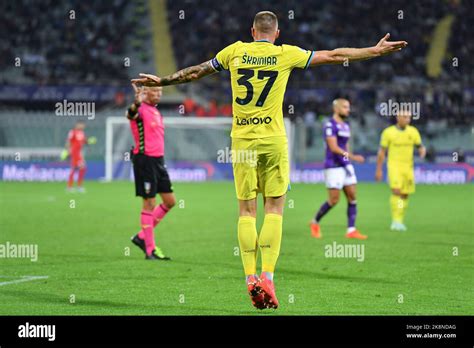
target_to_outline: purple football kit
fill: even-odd
[[[341,190],[344,186],[356,185],[357,181],[353,166],[347,156],[336,154],[331,151],[327,143],[327,137],[336,137],[337,143],[339,147],[347,151],[347,145],[349,141],[351,133],[349,124],[345,122],[339,123],[332,118],[324,125],[324,137],[326,146],[325,163],[324,161],[326,187],[330,189],[337,189]]]

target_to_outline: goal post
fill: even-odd
[[[173,168],[174,164],[178,166],[184,163],[198,163],[203,164],[215,162],[219,151],[230,147],[231,140],[230,135],[232,124],[232,117],[216,117],[210,118],[175,116],[171,117],[164,117],[165,131],[165,159],[170,170],[171,180],[180,181],[179,179],[173,178],[173,174],[178,172]],[[128,157],[130,150],[134,143],[130,130],[129,120],[124,117],[108,117],[106,121],[105,148],[105,180],[109,182],[115,180],[128,180],[132,179],[131,162]],[[284,118],[288,140],[290,167],[292,163],[294,143],[294,128],[289,119]]]

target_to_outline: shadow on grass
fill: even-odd
[[[39,312],[32,315],[71,315],[71,308],[84,309],[83,307],[92,307],[88,313],[81,313],[76,315],[179,315],[193,315],[197,316],[202,315],[235,315],[239,316],[252,315],[270,315],[277,314],[273,311],[253,311],[249,304],[249,310],[214,308],[208,308],[186,304],[167,305],[163,304],[159,304],[129,303],[99,299],[93,299],[81,298],[74,303],[69,305],[67,296],[30,291],[23,291],[1,290],[2,294],[10,296],[18,299],[24,303],[26,308],[23,314],[20,307],[16,308],[14,313],[1,313],[4,315],[23,315],[26,313],[31,314],[31,311],[27,309],[27,303],[30,302],[54,305],[72,306],[58,313],[61,309],[55,308],[52,310],[45,307]],[[126,309],[126,312],[121,313],[117,313],[117,309]],[[163,310],[167,310],[165,314],[160,314]],[[108,310],[114,310],[109,313]]]
[[[381,278],[361,277],[356,276],[352,276],[340,275],[329,272],[326,273],[303,270],[291,270],[283,268],[278,268],[278,272],[287,276],[289,275],[302,276],[306,278],[311,277],[315,277],[315,279],[324,279],[333,280],[363,282],[375,283],[396,284],[400,284],[400,281],[393,281]]]

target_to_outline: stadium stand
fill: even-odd
[[[377,148],[380,130],[391,121],[378,115],[378,106],[386,100],[420,102],[422,116],[414,122],[422,131],[428,143],[434,144],[437,150],[450,150],[461,145],[467,150],[473,149],[470,133],[474,111],[473,63],[469,56],[474,50],[473,33],[473,1],[402,0],[395,2],[388,0],[354,2],[350,0],[290,1],[267,5],[279,16],[281,37],[279,41],[314,50],[350,46],[365,46],[375,43],[385,32],[390,32],[393,38],[407,40],[410,46],[401,54],[373,61],[351,64],[349,68],[341,66],[327,66],[308,71],[296,71],[290,80],[284,106],[285,114],[295,122],[299,141],[298,150],[303,161],[321,158],[322,151],[320,134],[322,121],[331,113],[331,100],[342,95],[351,99],[353,111],[351,116],[355,146],[369,153]],[[91,85],[128,87],[129,78],[140,72],[171,73],[173,69],[200,63],[213,57],[220,49],[237,40],[251,41],[250,28],[253,15],[263,9],[261,3],[250,0],[221,2],[217,11],[214,0],[200,0],[198,7],[194,1],[163,1],[152,3],[145,0],[99,2],[66,0],[59,3],[52,0],[37,1],[19,0],[0,3],[0,86],[45,85]],[[0,146],[61,147],[67,132],[75,120],[66,118],[59,124],[51,108],[46,112],[7,109],[2,105],[0,112]],[[212,117],[217,116],[231,116],[231,98],[227,72],[222,72],[193,85],[179,86],[186,116]],[[96,121],[88,123],[88,133],[98,136],[98,144],[89,151],[94,158],[103,157],[105,117],[122,115],[124,102],[112,101],[97,105]],[[448,15],[453,19],[445,29],[447,45],[439,54],[441,69],[438,77],[429,77],[427,70],[427,56],[434,39],[433,31]],[[201,139],[191,139],[177,132],[173,139],[179,139],[179,146],[170,145],[171,153],[193,153],[192,142]],[[177,104],[163,103],[160,107],[164,114],[178,116]],[[157,44],[167,41],[174,52],[157,52]],[[133,57],[134,63],[130,69],[123,69],[123,57]],[[22,63],[22,70],[12,64],[19,56]],[[74,10],[74,20],[69,19]]]
[[[29,83],[42,84],[84,84],[122,84],[128,77],[127,70],[123,68],[127,50],[132,47],[143,62],[149,61],[149,57],[143,43],[148,34],[141,25],[140,16],[144,14],[144,2],[119,0],[103,2],[66,0],[59,2],[51,0],[40,1],[20,0],[0,2],[0,46],[2,50],[0,60],[1,84],[25,84]],[[21,58],[22,69],[12,65],[16,58]]]
[[[456,42],[461,37],[469,37],[473,30],[468,24],[470,16],[460,17],[469,9],[472,17],[472,2],[444,2],[428,0],[395,2],[388,0],[365,2],[355,2],[348,0],[328,1],[291,1],[270,5],[271,9],[278,14],[281,31],[280,42],[294,44],[306,49],[330,49],[349,46],[358,47],[375,43],[385,32],[390,32],[393,38],[402,38],[410,43],[407,50],[387,61],[381,60],[352,64],[350,68],[329,66],[317,68],[315,72],[296,72],[290,82],[285,104],[299,106],[291,117],[302,117],[310,106],[315,107],[318,114],[328,114],[331,99],[341,94],[341,89],[358,89],[364,92],[352,101],[360,105],[360,112],[371,112],[379,100],[389,97],[399,100],[407,97],[426,106],[422,113],[427,116],[420,119],[421,124],[431,119],[448,118],[450,124],[469,124],[468,111],[472,109],[471,90],[466,91],[473,75],[467,72],[472,63],[467,55],[468,49],[464,43]],[[183,2],[168,1],[168,18],[172,31],[175,55],[179,67],[197,64],[212,57],[222,48],[238,40],[250,41],[251,15],[262,9],[261,3],[249,0],[226,2],[218,13],[212,0],[199,1],[199,7],[194,6],[191,1]],[[426,57],[435,27],[448,13],[454,16],[449,55],[459,56],[461,69],[444,66],[442,78],[438,81],[427,77]],[[229,100],[230,90],[225,73],[221,73],[212,80],[202,82],[201,86],[209,97],[218,101]],[[326,88],[324,95],[319,96],[314,90],[322,87]],[[440,86],[438,82],[452,82],[451,86]],[[182,86],[183,91],[194,87]],[[395,81],[400,88],[392,88]],[[345,11],[349,4],[352,11]],[[449,57],[443,57],[446,63]]]

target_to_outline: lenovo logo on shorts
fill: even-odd
[[[262,117],[242,118],[240,118],[236,116],[236,125],[240,126],[253,125],[269,124],[272,122],[272,118],[270,116]]]

